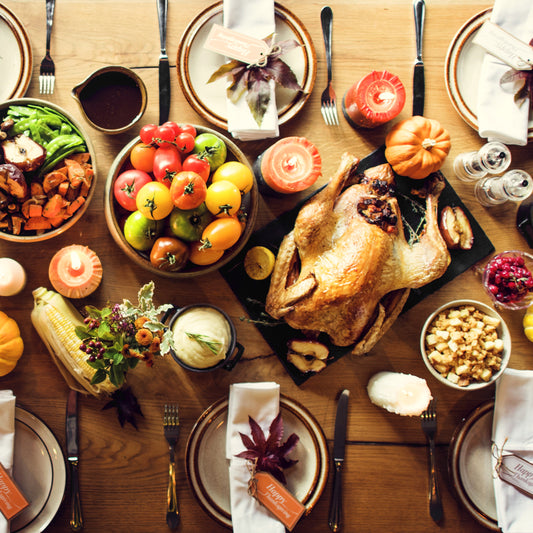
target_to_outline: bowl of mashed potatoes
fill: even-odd
[[[203,372],[223,368],[231,371],[243,354],[244,348],[237,342],[235,328],[229,317],[221,308],[208,304],[194,304],[176,310],[169,322],[169,329],[173,332],[174,347],[170,352],[175,361],[186,369],[197,372]]]

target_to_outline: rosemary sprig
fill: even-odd
[[[189,339],[190,338],[209,349],[214,355],[218,355],[219,350],[221,343],[217,341],[206,335],[196,333],[186,332],[185,333]]]

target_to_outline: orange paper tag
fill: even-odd
[[[280,483],[271,475],[265,472],[255,472],[253,475],[253,490],[252,495],[281,521],[290,532],[293,529],[305,510],[305,506],[298,500]]]
[[[217,24],[213,24],[204,44],[204,48],[226,56],[230,58],[250,64],[260,63],[264,61],[270,50],[265,41],[244,34],[224,27]]]
[[[12,478],[0,462],[0,510],[8,521],[29,505],[27,500],[18,488]]]

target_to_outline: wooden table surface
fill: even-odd
[[[231,373],[221,370],[206,374],[189,373],[163,358],[151,369],[139,366],[127,380],[137,395],[144,415],[137,430],[129,425],[121,428],[112,410],[101,410],[105,402],[84,396],[80,402],[81,495],[86,532],[166,532],[165,513],[168,455],[162,429],[162,410],[165,402],[179,402],[182,433],[179,446],[178,490],[182,517],[180,532],[226,532],[200,508],[189,486],[183,464],[187,437],[201,413],[219,398],[227,397],[230,383],[273,380],[280,383],[282,393],[301,402],[321,424],[331,451],[337,395],[344,388],[351,390],[344,484],[344,532],[484,531],[455,497],[447,472],[448,444],[461,419],[494,394],[493,387],[469,394],[444,387],[428,374],[418,350],[420,329],[431,310],[449,300],[467,296],[488,303],[478,276],[470,269],[404,314],[365,358],[345,357],[297,387],[254,326],[238,319],[246,313],[219,273],[186,281],[155,278],[157,303],[187,304],[206,301],[221,305],[233,319],[246,354]],[[97,191],[87,212],[75,226],[55,239],[25,246],[0,240],[0,255],[19,259],[28,273],[27,287],[18,296],[0,298],[0,308],[18,321],[26,347],[16,370],[0,379],[0,389],[13,389],[19,405],[36,414],[51,428],[64,450],[65,407],[68,389],[30,321],[33,288],[50,286],[47,271],[51,256],[63,246],[75,243],[89,246],[100,256],[104,271],[102,285],[92,296],[75,304],[102,304],[135,298],[139,287],[154,277],[129,261],[112,240],[103,217],[104,184],[111,164],[121,147],[138,133],[138,128],[112,138],[86,126],[97,152]],[[81,114],[70,90],[98,67],[115,64],[134,68],[148,87],[148,105],[142,123],[158,121],[158,74],[159,38],[155,0],[61,0],[56,3],[51,51],[56,65],[56,93],[42,98],[63,107],[82,122]],[[415,55],[412,7],[408,0],[333,0],[333,79],[339,102],[349,86],[371,70],[389,69],[405,83],[408,101],[399,118],[411,115],[412,69]],[[451,133],[453,148],[442,170],[498,250],[529,248],[515,227],[516,206],[510,203],[496,209],[483,209],[474,198],[472,186],[456,180],[451,165],[456,154],[481,147],[483,140],[456,113],[445,91],[444,64],[449,44],[463,23],[492,3],[460,0],[433,0],[427,4],[423,56],[426,67],[426,116],[439,120]],[[320,95],[326,84],[326,64],[320,24],[321,2],[286,0],[282,4],[300,18],[308,30],[316,48],[318,71],[315,88],[301,113],[281,127],[281,136],[305,136],[319,148],[323,161],[322,185],[336,168],[343,151],[363,157],[381,144],[390,125],[373,130],[354,130],[342,119],[339,127],[325,127],[320,112]],[[437,527],[428,515],[426,446],[419,419],[393,415],[370,403],[365,388],[370,377],[381,369],[409,373],[425,378],[438,402],[438,472],[445,513],[444,523]],[[175,59],[180,38],[188,23],[213,0],[169,1],[167,49],[171,60],[172,96],[170,119],[211,127],[186,103],[176,77]],[[2,2],[17,15],[30,35],[33,53],[33,77],[26,96],[38,97],[39,64],[45,49],[45,2],[41,0],[9,0]],[[522,312],[502,312],[512,334],[511,368],[532,369],[531,348],[521,329]],[[301,520],[294,532],[328,532],[327,519],[332,483],[331,473],[324,493],[311,514]],[[281,199],[261,198],[257,228],[294,205],[298,196]],[[69,532],[69,492],[47,531]],[[533,171],[530,147],[512,147],[513,167]],[[251,161],[274,141],[238,143]]]

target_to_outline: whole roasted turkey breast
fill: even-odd
[[[305,204],[298,213],[293,230],[284,237],[278,253],[266,302],[266,311],[275,319],[283,319],[292,327],[315,337],[320,333],[326,333],[334,345],[343,346],[355,344],[354,353],[365,353],[376,343],[400,312],[411,288],[420,287],[442,276],[450,263],[450,255],[438,227],[438,199],[444,185],[442,177],[437,174],[426,180],[426,224],[420,238],[411,244],[406,241],[399,205],[394,195],[394,174],[388,164],[373,167],[361,175],[357,174],[358,158],[344,153],[337,171],[328,184]]]

